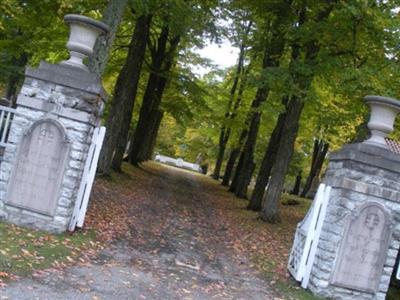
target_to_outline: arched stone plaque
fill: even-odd
[[[65,167],[65,163],[69,150],[69,144],[63,126],[57,121],[53,119],[43,119],[34,123],[22,138],[10,181],[7,198],[7,204],[23,208],[50,216],[54,215],[57,204],[59,191],[62,181]]]
[[[370,202],[357,209],[355,213],[348,217],[348,221],[345,227],[344,239],[342,241],[331,281],[331,284],[365,292],[374,293],[378,290],[378,288],[387,254],[391,234],[390,215],[381,204]]]

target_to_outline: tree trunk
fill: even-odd
[[[247,118],[245,124],[244,128],[241,133],[238,143],[231,151],[225,170],[223,178],[222,185],[229,187],[232,176],[235,164],[238,157],[240,155],[243,144],[247,136],[249,123],[249,118]],[[251,66],[247,66],[245,74],[242,76],[241,83],[239,89],[237,100],[235,104],[232,116],[232,119],[234,119],[236,115],[237,110],[240,106],[242,100],[243,94],[247,81],[247,76]],[[229,139],[230,129],[227,133]]]
[[[297,174],[295,182],[294,187],[290,194],[298,196],[299,194],[301,184],[302,176],[302,171],[299,171],[298,176]]]
[[[149,120],[147,124],[147,128],[146,130],[148,133],[146,137],[141,145],[140,150],[138,156],[138,160],[141,162],[146,161],[151,157],[152,149],[152,145],[154,144],[157,137],[159,126],[159,122],[161,122],[161,119],[163,114],[160,110],[156,109],[158,110],[154,110],[150,113],[150,117]],[[150,152],[150,157],[149,155]]]
[[[391,277],[391,282],[390,286],[396,287],[396,288],[400,289],[400,280],[396,278],[396,270],[398,270],[400,263],[400,251],[398,251],[397,258],[395,264],[393,268],[392,276]]]
[[[6,88],[5,97],[7,99],[10,101],[12,107],[15,107],[16,103],[17,90],[20,84],[24,77],[23,75],[23,71],[28,61],[28,57],[27,53],[23,52],[18,58],[13,58],[12,61],[13,67],[17,70],[11,74],[9,75]]]
[[[323,163],[329,148],[329,144],[324,142],[321,140],[315,140],[314,144],[314,148],[311,166],[310,171],[305,184],[303,190],[301,194],[302,197],[306,197],[306,196],[312,185],[314,178],[318,177],[320,173]]]
[[[91,72],[97,74],[100,78],[107,64],[109,51],[113,43],[117,31],[123,15],[128,0],[110,0],[102,18],[102,22],[109,26],[109,33],[105,36],[100,36],[97,40],[93,50],[93,54],[89,58],[88,63],[88,67]]]
[[[263,220],[270,223],[276,223],[280,221],[279,204],[280,199],[285,177],[287,172],[294,149],[293,145],[297,136],[299,125],[299,121],[304,104],[302,100],[293,97],[291,101],[289,102],[287,110],[287,115],[285,119],[285,123],[282,130],[282,138],[279,144],[279,148],[274,165],[271,172],[271,177],[268,188],[264,196],[262,206],[261,215],[260,215]]]
[[[160,75],[160,73],[164,71],[160,68],[158,71],[157,78],[155,80],[155,85],[150,86],[155,88],[152,94],[152,99],[151,103],[147,102],[146,112],[150,106],[150,110],[146,118],[141,119],[142,115],[139,116],[138,124],[141,123],[142,132],[146,134],[140,136],[140,143],[135,143],[133,134],[131,142],[132,147],[137,147],[137,151],[138,151],[136,159],[138,163],[148,160],[147,154],[149,150],[150,145],[153,134],[155,134],[155,138],[157,137],[158,129],[154,133],[155,127],[155,122],[157,122],[158,114],[158,108],[160,104],[163,92],[164,92],[167,83],[167,79],[166,75]],[[129,125],[124,132],[124,141],[125,143],[123,147],[121,146],[120,152],[125,151],[128,139]],[[165,67],[168,72],[172,65],[172,61],[169,60],[169,54],[166,54],[164,61]],[[139,129],[137,124],[135,131]],[[163,63],[161,59],[161,66]],[[122,155],[120,159],[122,162]],[[142,105],[143,108],[143,102]]]
[[[259,126],[260,121],[261,113],[257,111],[262,102],[266,100],[269,91],[266,87],[262,87],[257,90],[255,98],[252,103],[250,114],[245,123],[245,128],[242,133],[245,132],[247,137],[243,148],[240,155],[239,161],[237,165],[229,191],[235,193],[239,198],[239,195],[243,195],[245,182],[245,176],[242,174],[246,174],[251,162],[253,161],[254,152]],[[250,125],[248,131],[246,127],[249,122]]]
[[[225,139],[225,128],[223,127],[220,132],[219,145],[217,157],[216,164],[214,168],[213,175],[212,174],[213,179],[218,180],[219,180],[220,175],[220,171],[222,166],[227,141]]]
[[[262,209],[261,208],[262,199],[264,195],[265,189],[268,183],[271,172],[278,150],[280,141],[282,136],[282,132],[285,121],[286,116],[286,112],[279,115],[276,125],[271,135],[270,140],[262,161],[261,167],[259,171],[254,189],[249,203],[248,208],[254,211],[258,211]]]
[[[236,194],[237,186],[240,179],[240,175],[241,177],[243,174],[242,172],[238,172],[238,170],[243,169],[244,156],[243,149],[239,154],[239,159],[236,166],[232,180],[229,188],[228,191],[233,193]]]
[[[151,159],[152,155],[153,155],[159,130],[164,113],[163,111],[158,110],[157,113],[156,117],[156,121],[154,125],[154,130],[153,128],[152,134],[149,145],[149,147],[148,147],[145,159],[147,160]]]
[[[225,124],[221,128],[219,140],[219,146],[217,158],[216,163],[212,177],[217,180],[219,179],[220,172],[225,152],[226,146],[228,142],[230,134],[230,128],[227,128]],[[230,117],[232,113],[231,110],[232,105],[236,91],[238,82],[239,80],[241,71],[243,66],[244,52],[244,47],[240,53],[236,72],[234,80],[232,87],[230,91],[230,98],[224,118],[224,122],[231,118]]]
[[[152,62],[150,68],[150,72],[140,111],[139,119],[136,126],[135,131],[131,138],[131,148],[129,154],[129,160],[132,164],[137,165],[136,159],[140,149],[140,144],[141,144],[145,134],[144,132],[145,122],[150,114],[151,110],[152,103],[158,82],[159,78],[158,74],[160,71],[163,62],[165,58],[169,31],[169,27],[164,26],[157,41],[157,49],[152,51]]]
[[[239,53],[238,62],[234,79],[230,92],[229,100],[227,108],[225,115],[224,122],[228,119],[231,120],[235,119],[236,112],[240,104],[243,92],[244,87],[243,85],[245,81],[243,71],[242,73],[245,55],[245,41],[250,30],[252,25],[252,21],[249,21],[242,40]],[[226,146],[229,140],[231,129],[230,131],[230,126],[223,125],[220,132],[219,143],[219,148],[216,162],[213,174],[214,179],[218,180],[220,176],[220,172],[225,152]],[[232,111],[232,106],[237,88],[241,74],[242,78],[240,87],[241,93],[238,97],[233,109]]]
[[[266,101],[269,93],[269,87],[265,84],[258,88],[254,99],[251,106],[250,121],[250,127],[246,142],[239,160],[238,167],[236,168],[234,177],[230,191],[234,191],[238,197],[243,197],[245,192],[245,187],[246,183],[245,178],[242,174],[246,174],[248,169],[251,167],[251,162],[253,162],[254,151],[256,143],[261,115],[259,110],[262,103]],[[290,0],[288,3],[284,3],[285,9],[281,9],[277,12],[277,16],[267,29],[272,35],[264,48],[263,59],[263,70],[279,66],[279,62],[285,46],[285,40],[283,37],[288,29],[286,26],[289,20],[290,8]]]
[[[152,109],[147,120],[145,120],[144,131],[146,133],[142,141],[143,141],[139,146],[139,152],[136,160],[139,163],[148,160],[147,154],[152,143],[152,138],[156,139],[158,134],[157,119],[158,119],[159,109],[163,95],[169,80],[169,73],[172,67],[175,53],[177,47],[181,37],[175,37],[171,43],[169,51],[165,59],[164,66],[162,72],[164,73],[160,77],[157,84],[155,96],[152,102]]]
[[[151,128],[150,115],[152,110],[157,110],[159,107],[161,102],[162,96],[168,81],[168,76],[173,64],[173,61],[176,50],[180,40],[179,36],[174,37],[170,43],[169,49],[167,51],[167,44],[169,32],[169,27],[164,26],[158,40],[157,50],[153,56],[152,63],[151,72],[143,99],[138,122],[133,136],[131,142],[132,146],[129,155],[129,162],[137,167],[142,160],[140,156],[142,145],[145,145],[147,137],[151,134]]]
[[[260,123],[261,113],[257,112],[253,113],[251,122],[245,145],[241,155],[238,167],[236,170],[237,177],[235,183],[235,187],[234,192],[237,197],[242,198],[246,198],[247,184],[246,176],[249,172],[252,167],[255,146]]]
[[[128,54],[123,67],[118,77],[114,90],[114,94],[108,117],[106,121],[106,127],[107,129],[99,162],[99,172],[108,175],[110,174],[113,156],[117,146],[126,145],[123,140],[124,135],[123,133],[128,131],[136,96],[140,74],[145,52],[146,45],[149,34],[149,28],[152,15],[144,15],[137,18],[135,29],[131,39]],[[123,152],[119,154],[113,165],[119,171],[122,160]]]
[[[226,166],[223,178],[222,185],[227,186],[231,185],[230,184],[235,163],[240,153],[240,149],[241,148],[237,147],[233,149],[232,149],[228,160]]]
[[[253,161],[254,152],[259,126],[261,114],[259,108],[263,102],[265,102],[269,93],[269,87],[264,85],[258,88],[254,99],[252,103],[249,116],[246,121],[250,123],[249,132],[243,149],[242,150],[236,170],[229,190],[239,197],[243,195],[245,182],[243,174],[246,174],[251,162]],[[281,35],[283,32],[281,27],[278,31],[275,27],[274,36],[271,41],[264,50],[263,67],[264,70],[270,67],[277,67],[284,48],[284,40]],[[282,27],[281,22],[277,22],[274,26]]]
[[[253,162],[250,163],[250,168],[248,168],[245,181],[244,190],[243,192],[244,194],[243,198],[246,198],[247,200],[247,196],[248,186],[249,186],[251,182],[252,176],[254,172],[256,166],[257,165]]]
[[[237,154],[236,152],[232,152],[233,156],[232,154],[229,160],[233,159],[232,160],[232,165],[230,170],[227,169],[225,172],[226,174],[229,170],[230,171],[229,176],[227,179],[229,184],[229,182],[233,176],[232,182],[230,184],[228,191],[233,192],[235,192],[235,188],[237,180],[236,172],[237,169],[241,167],[242,162],[241,164],[242,149],[247,137],[249,124],[248,123],[249,119],[247,119],[244,127],[239,138],[238,144],[236,146],[233,151],[237,151]],[[239,156],[239,160],[237,164],[235,169],[234,168],[236,160]],[[234,173],[233,170],[235,170],[235,171]],[[229,163],[227,166],[228,167]]]
[[[260,215],[263,220],[272,223],[280,222],[279,206],[279,202],[286,175],[294,149],[294,145],[299,126],[299,122],[304,104],[304,99],[308,92],[313,78],[313,72],[303,73],[299,72],[296,66],[300,57],[301,45],[295,40],[292,46],[292,56],[289,68],[293,79],[300,91],[298,95],[293,95],[288,105],[286,118],[282,133],[282,137],[275,163],[271,172],[271,179],[267,190],[264,196],[262,204],[262,209]],[[303,46],[304,54],[304,59],[303,63],[311,67],[315,65],[320,45],[316,39],[311,39]],[[318,13],[314,21],[318,23],[328,17],[336,1],[331,1]],[[300,8],[298,27],[305,23],[307,8],[304,6]]]
[[[121,172],[122,170],[121,168],[124,157],[126,151],[127,143],[127,138],[129,138],[122,135],[122,131],[125,131],[127,126],[129,131],[129,126],[126,124],[130,125],[131,118],[130,117],[128,122],[127,118],[128,119],[125,115],[128,113],[124,113],[124,117],[121,125],[121,129],[120,134],[119,134],[117,139],[117,143],[112,160],[111,166],[114,171]],[[133,111],[132,109],[131,114]]]

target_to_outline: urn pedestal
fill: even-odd
[[[82,16],[67,15],[65,19],[71,26],[71,35],[67,45],[71,52],[71,58],[67,61],[57,64],[41,63],[38,68],[26,68],[25,80],[17,99],[17,107],[13,116],[3,159],[0,168],[0,218],[12,223],[52,232],[61,232],[66,230],[72,217],[79,187],[82,179],[82,175],[95,127],[99,125],[100,119],[106,99],[106,95],[98,75],[88,72],[81,59],[91,53],[95,40],[100,33],[105,33],[107,28],[104,24]]]
[[[324,219],[313,266],[312,266],[308,288],[316,295],[336,299],[385,299],[399,248],[400,244],[400,156],[382,147],[366,143],[345,145],[340,151],[331,155],[329,165],[323,181],[326,185],[331,186],[331,190],[328,201],[325,219]]]
[[[386,143],[385,136],[393,131],[393,125],[400,108],[400,102],[391,98],[376,96],[366,96],[366,102],[371,106],[371,115],[368,127],[371,132],[371,137],[362,143],[346,145],[339,151],[330,155],[330,161],[323,182],[328,191],[322,198],[317,198],[306,217],[299,225],[289,262],[289,269],[295,278],[302,282],[302,286],[311,290],[314,294],[331,299],[365,299],[384,300],[387,293],[400,245],[400,155],[391,149]],[[299,238],[305,235],[298,230],[302,226],[309,230],[306,234],[306,241],[310,242],[303,247]],[[315,203],[321,206],[316,209]],[[297,253],[301,253],[298,260]]]
[[[371,112],[369,121],[367,125],[371,133],[370,138],[363,142],[369,144],[388,149],[388,146],[385,141],[386,136],[393,131],[393,126],[395,119],[397,115],[400,111],[400,102],[392,98],[377,96],[366,96],[365,98],[366,102],[370,107]]]

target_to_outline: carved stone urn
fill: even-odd
[[[69,14],[64,17],[64,22],[70,26],[70,34],[69,39],[67,43],[67,47],[70,53],[70,59],[61,63],[84,69],[82,70],[88,71],[88,69],[83,63],[83,59],[92,54],[94,45],[98,36],[103,34],[107,34],[109,30],[108,26],[103,23],[87,17],[79,15]]]
[[[367,125],[369,129],[371,134],[370,138],[363,142],[367,144],[372,144],[379,147],[388,148],[388,147],[385,141],[386,136],[393,131],[393,127],[395,119],[397,115],[400,111],[400,101],[392,98],[379,96],[366,96],[365,99],[366,103],[369,105],[371,110],[370,119]]]

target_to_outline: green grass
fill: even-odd
[[[286,194],[282,194],[281,201],[282,205],[289,206],[295,206],[297,210],[305,215],[307,212],[312,202],[312,200],[311,199],[303,198],[299,196],[288,194],[284,193]]]
[[[52,235],[48,233],[24,228],[13,225],[0,222],[0,272],[5,272],[11,275],[26,276],[31,274],[33,270],[49,268],[58,263],[68,262],[73,262],[78,256],[81,250],[94,240],[95,236],[93,232],[78,232],[71,235],[67,233],[56,235]]]
[[[398,300],[400,296],[400,287],[395,287],[394,285],[390,287],[387,294],[386,300]]]
[[[293,282],[289,284],[288,283],[280,282],[275,283],[275,287],[280,293],[285,295],[288,299],[301,300],[320,300],[325,298],[318,297],[314,295],[310,292],[309,291],[302,288],[293,280]]]
[[[273,289],[281,295],[285,297],[285,299],[298,300],[317,300],[324,299],[319,297],[315,296],[309,291],[304,289],[293,279],[286,280],[282,280],[276,279],[274,272],[275,266],[274,262],[265,257],[257,256],[258,257],[253,257],[253,261],[260,267],[264,276],[271,284]]]

